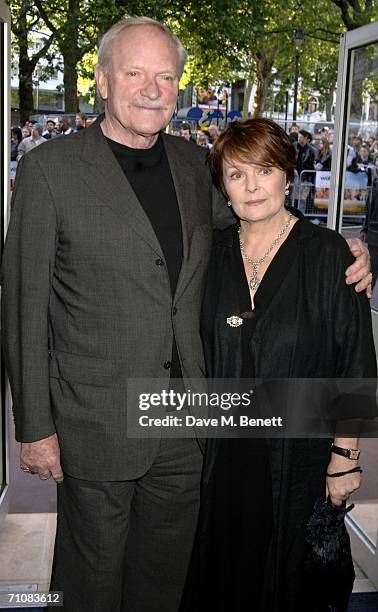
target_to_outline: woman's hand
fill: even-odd
[[[361,474],[357,472],[343,476],[331,478],[329,477],[326,478],[326,496],[330,498],[332,505],[337,506],[341,506],[342,502],[347,500],[351,494],[361,486]],[[345,472],[358,465],[357,463],[346,458],[333,454],[327,469],[327,474],[332,474],[338,472]]]

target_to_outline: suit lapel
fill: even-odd
[[[86,129],[83,135],[83,146],[81,156],[86,165],[90,164],[92,168],[83,173],[84,179],[88,186],[98,198],[111,208],[120,219],[129,226],[162,257],[162,249],[150,222],[145,212],[106,141],[100,126],[102,118],[101,115],[92,126]]]
[[[190,255],[191,237],[193,233],[195,224],[195,209],[193,200],[194,196],[193,184],[194,178],[193,173],[193,169],[187,158],[182,154],[182,150],[176,147],[176,143],[173,137],[170,138],[163,134],[163,140],[170,168],[175,189],[178,203],[181,220],[183,241],[183,260],[175,294],[175,300],[182,293],[186,285],[186,280]]]
[[[87,167],[83,175],[85,181],[94,194],[113,210],[118,217],[131,228],[163,258],[162,249],[150,222],[132,188],[115,158],[103,135],[100,125],[102,118],[101,115],[90,128],[86,129],[83,135],[83,144],[81,156]],[[191,238],[195,225],[195,209],[193,201],[194,196],[193,183],[194,179],[192,166],[180,148],[177,148],[174,138],[170,138],[163,134],[163,140],[170,168],[175,189],[181,218],[183,242],[183,261],[176,289],[175,298],[185,289],[190,255]],[[87,164],[91,166],[89,170]]]

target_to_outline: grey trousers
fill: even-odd
[[[199,491],[202,457],[197,440],[162,440],[159,453],[149,471],[138,480],[108,482],[86,481],[66,476],[63,483],[58,485],[58,519],[53,568],[50,590],[63,591],[64,612],[177,612],[181,597],[193,544],[199,509]]]

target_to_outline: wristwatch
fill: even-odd
[[[360,455],[360,450],[352,449],[347,449],[339,447],[334,444],[332,444],[331,451],[332,452],[341,456],[348,458],[348,459],[357,461],[359,459]]]

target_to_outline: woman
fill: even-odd
[[[27,138],[31,136],[31,131],[28,125],[26,123],[25,126],[23,126],[21,130],[23,139]]]
[[[239,221],[216,235],[209,271],[203,307],[203,336],[209,377],[216,379],[258,378],[263,379],[376,377],[376,364],[368,300],[345,284],[345,268],[352,259],[344,239],[332,231],[311,224],[296,210],[285,208],[285,199],[295,166],[295,152],[286,133],[272,121],[260,118],[233,124],[220,136],[209,155],[209,164],[215,184],[226,196]],[[322,612],[329,609],[322,599],[322,585],[313,585],[310,592],[302,575],[305,547],[305,527],[316,500],[325,496],[326,488],[333,505],[341,505],[360,484],[360,472],[354,472],[336,477],[325,475],[348,472],[356,466],[356,461],[332,452],[329,439],[261,439],[212,439],[208,441],[204,471],[199,532],[182,609],[195,611],[270,612]],[[334,441],[336,447],[357,450],[358,439],[338,436]]]
[[[325,138],[321,138],[318,144],[318,151],[315,160],[314,166],[315,170],[320,171],[326,171],[331,169],[331,162],[332,158],[329,141]]]
[[[11,132],[11,161],[17,161],[18,147],[22,139],[22,133],[20,128],[18,127],[12,127]]]

